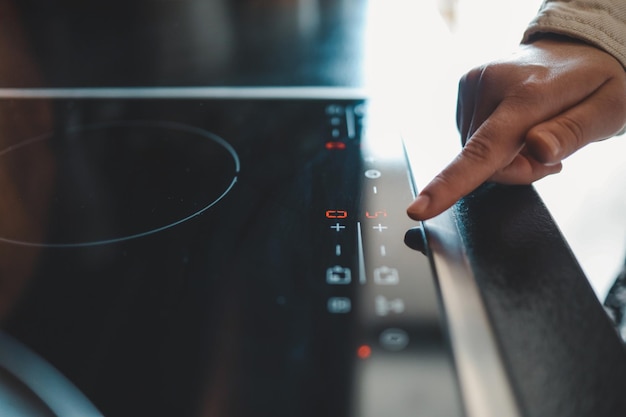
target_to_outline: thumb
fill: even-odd
[[[526,133],[526,146],[530,154],[538,161],[546,165],[555,165],[576,151],[589,143],[608,138],[620,132],[626,120],[626,105],[615,97],[615,90],[607,84],[575,106],[552,118],[535,126]]]
[[[566,157],[570,155],[586,144],[584,131],[579,121],[571,118],[566,115],[560,115],[560,116],[536,126],[527,133],[526,138],[526,147],[529,153],[539,162],[546,165],[555,165],[559,163]]]

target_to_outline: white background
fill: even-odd
[[[457,82],[460,76],[469,69],[493,59],[504,57],[515,51],[525,28],[540,6],[540,0],[433,0],[429,2],[392,0],[384,1],[371,0],[369,8],[370,35],[366,42],[366,73],[368,84],[376,94],[407,102],[402,107],[403,133],[408,140],[411,157],[416,165],[418,187],[423,185],[456,154],[460,146],[454,118]],[[626,138],[619,137],[590,145],[564,161],[562,173],[538,181],[535,185],[581,265],[599,298],[603,299],[623,263],[626,251],[626,154]],[[390,38],[405,40],[399,43],[389,43]],[[419,150],[428,148],[428,156]]]

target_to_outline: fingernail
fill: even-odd
[[[539,133],[539,134],[543,142],[549,150],[551,158],[554,159],[558,159],[561,151],[561,147],[560,143],[556,137],[551,132],[547,131],[543,131]]]
[[[421,219],[423,214],[429,206],[430,202],[430,198],[426,195],[418,195],[417,197],[409,207],[407,211],[412,218],[417,219]]]

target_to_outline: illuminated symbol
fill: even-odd
[[[326,283],[334,285],[348,285],[351,281],[351,269],[337,265],[333,267],[327,269],[326,274]]]
[[[407,347],[409,343],[409,337],[407,333],[403,330],[395,328],[391,328],[382,332],[379,338],[380,345],[388,350],[393,351],[400,351]]]
[[[337,244],[335,250],[335,252],[336,256],[340,256],[342,252],[342,250],[341,245]]]
[[[326,114],[330,116],[343,114],[344,110],[344,108],[342,106],[333,104],[326,107]]]
[[[386,254],[386,249],[385,245],[381,245],[380,248],[380,253],[382,257],[386,256],[387,252]]]
[[[347,211],[343,210],[327,210],[325,213],[326,218],[333,219],[344,219],[348,217],[348,215]]]
[[[376,230],[377,230],[382,233],[382,231],[387,229],[389,228],[380,224],[379,224],[376,226],[371,227]]]
[[[379,171],[374,169],[370,169],[370,170],[365,171],[365,177],[372,179],[376,179],[381,177],[382,175],[383,174]]]
[[[340,135],[340,130],[338,129],[333,129],[331,133],[332,137],[334,138],[338,138]]]
[[[342,120],[340,117],[332,117],[330,120],[331,125],[336,126],[340,125]]]
[[[330,297],[327,302],[327,308],[328,312],[335,314],[345,314],[351,312],[351,302],[350,298],[344,297]]]
[[[377,211],[372,214],[370,214],[367,210],[365,214],[366,218],[372,219],[380,217],[387,217],[387,212],[384,210],[380,211]]]
[[[377,296],[375,300],[375,308],[377,316],[386,316],[390,313],[400,314],[405,311],[405,305],[403,300],[398,298],[390,300],[383,296]]]
[[[378,190],[376,186],[373,186],[373,193],[376,194],[378,193]]]
[[[344,230],[346,226],[342,225],[338,223],[334,224],[336,225],[330,226],[330,228],[336,230],[334,231],[340,232],[343,228]]]
[[[371,355],[372,351],[370,346],[366,345],[362,345],[358,347],[357,352],[357,356],[361,359],[366,359]]]
[[[394,285],[398,284],[399,280],[399,274],[397,269],[385,266],[374,269],[374,283],[382,285]]]
[[[346,149],[346,145],[344,142],[334,141],[329,141],[325,143],[325,148],[329,150],[341,150]],[[333,136],[336,137],[338,136],[338,130],[336,135],[334,130],[333,132]]]

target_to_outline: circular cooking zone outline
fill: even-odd
[[[193,137],[207,139],[220,148],[232,158],[232,179],[228,178],[224,183],[224,188],[214,193],[215,197],[208,201],[204,202],[201,207],[177,218],[151,228],[117,236],[109,237],[102,239],[87,239],[65,242],[48,242],[44,237],[43,242],[31,241],[17,237],[6,236],[6,230],[0,230],[0,242],[35,247],[67,248],[103,245],[125,241],[154,234],[179,225],[203,213],[221,201],[232,189],[237,181],[240,170],[240,162],[238,154],[232,146],[218,135],[200,128],[176,122],[135,120],[92,124],[68,129],[64,132],[64,136],[77,135],[111,129],[125,128],[166,131],[176,134],[185,134]],[[0,170],[2,167],[3,159],[15,152],[22,150],[29,146],[43,143],[54,137],[55,133],[49,133],[19,143],[0,150]],[[198,157],[193,150],[186,150],[185,153]]]

